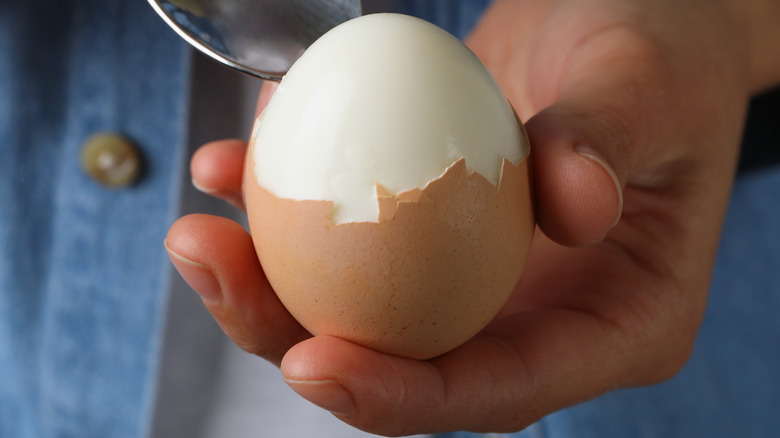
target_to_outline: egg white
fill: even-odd
[[[495,185],[499,182],[503,158],[517,164],[530,153],[528,140],[510,105],[486,68],[466,46],[445,31],[423,20],[399,14],[375,14],[354,19],[328,32],[310,47],[285,76],[252,135],[256,179],[259,185],[278,197],[287,199],[333,201],[332,219],[335,223],[376,222],[378,215],[376,184],[380,184],[392,194],[423,188],[459,159],[464,157],[469,171],[479,173]]]

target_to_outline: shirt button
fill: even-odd
[[[127,187],[135,182],[139,177],[142,165],[141,156],[136,146],[126,137],[112,133],[98,133],[89,137],[84,143],[81,154],[81,162],[84,170],[92,179],[105,186],[115,188]]]

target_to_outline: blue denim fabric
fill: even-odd
[[[182,150],[187,109],[188,50],[142,0],[92,0],[50,1],[4,0],[0,6],[0,275],[0,437],[141,437],[148,426],[153,395],[159,336],[169,265],[161,244],[176,213],[178,185],[185,160]],[[114,131],[129,137],[141,148],[147,167],[140,182],[127,190],[110,190],[97,185],[80,170],[79,158],[81,143],[95,131]]]
[[[493,0],[394,0],[393,5],[396,12],[403,13],[423,18],[441,27],[461,39],[465,38],[485,9]]]

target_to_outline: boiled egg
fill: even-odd
[[[400,14],[375,14],[357,18],[338,26],[317,40],[290,69],[253,130],[246,162],[244,188],[250,228],[259,259],[270,282],[285,307],[311,334],[338,336],[375,350],[423,360],[446,353],[474,336],[494,318],[519,282],[533,234],[534,221],[529,182],[529,138],[509,103],[480,60],[461,41],[426,21]]]

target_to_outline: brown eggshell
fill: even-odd
[[[244,188],[251,232],[260,261],[271,284],[287,309],[311,334],[337,336],[380,351],[416,359],[427,359],[450,351],[476,334],[498,313],[518,282],[526,260],[534,229],[527,157],[516,166],[504,159],[499,189],[477,173],[468,173],[463,159],[456,162],[438,179],[431,182],[422,190],[416,189],[393,196],[378,184],[379,222],[334,224],[329,218],[333,202],[279,199],[258,185],[250,152],[248,156]]]

